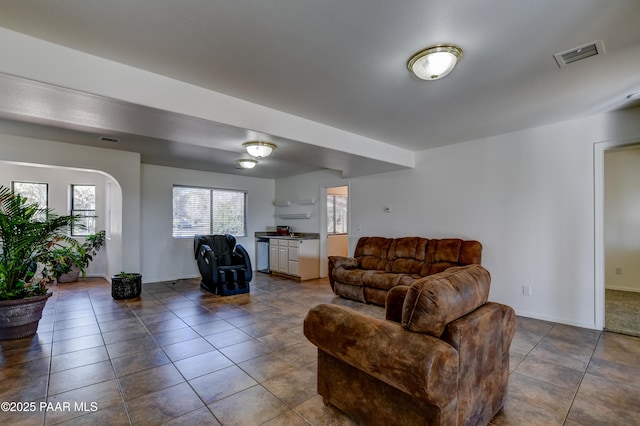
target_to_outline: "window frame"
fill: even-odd
[[[71,226],[70,235],[76,237],[85,237],[95,233],[97,228],[96,223],[96,184],[70,184],[70,195],[69,199],[70,209],[70,214],[73,216],[80,216],[87,219],[88,222],[92,222],[92,226],[89,226],[86,222],[84,225],[84,229],[80,226],[76,225],[75,223]],[[94,209],[75,209],[75,187],[93,187],[93,199]],[[89,215],[77,214],[79,212],[93,212]],[[93,221],[89,220],[93,217]]]
[[[348,209],[348,195],[334,194],[327,194],[327,235],[344,235],[348,234],[348,225],[347,221]],[[344,232],[336,232],[337,227],[336,202],[336,198],[344,198],[346,208],[346,212],[342,226],[344,228]],[[329,231],[329,226],[333,223],[333,231]],[[328,205],[331,200],[331,215],[329,212],[330,210]],[[332,221],[329,220],[332,218]]]
[[[41,209],[41,213],[38,213],[38,216],[42,215],[42,219],[44,219],[48,216],[49,212],[49,184],[44,182],[25,181],[19,180],[11,180],[11,191],[20,195],[28,199],[28,202],[32,203],[35,200],[30,200],[26,195],[16,190],[16,184],[39,185],[45,187],[45,204],[43,207],[38,201],[39,208]]]
[[[229,193],[242,195],[242,233],[231,233],[235,238],[248,236],[247,216],[248,190],[224,188],[174,184],[172,187],[172,237],[177,239],[190,238],[199,233],[208,234],[214,234],[215,222],[215,193]],[[180,231],[180,221],[185,220],[190,224],[187,217],[181,218],[179,212],[176,212],[176,207],[174,203],[175,191],[179,188],[206,191],[208,194],[208,200],[209,204],[208,209],[208,229],[197,231]],[[188,228],[181,229],[191,229],[191,224]]]

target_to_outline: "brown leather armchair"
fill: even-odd
[[[368,425],[402,424],[465,425],[487,424],[503,406],[506,398],[509,374],[509,349],[515,330],[515,315],[512,307],[488,301],[490,278],[488,271],[479,265],[450,268],[443,272],[420,279],[410,286],[398,286],[389,291],[386,306],[387,320],[378,319],[339,305],[323,304],[311,309],[304,321],[304,334],[318,349],[318,392],[327,404],[335,406],[357,422]]]

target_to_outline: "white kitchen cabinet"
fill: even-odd
[[[278,272],[287,273],[288,273],[288,246],[286,245],[282,245],[282,243],[280,243],[278,251]]]
[[[319,256],[319,240],[287,238],[270,238],[270,268],[272,273],[277,273],[305,280],[319,278],[320,273]]]
[[[299,269],[298,267],[299,263],[298,261],[299,241],[295,240],[289,240],[288,243],[288,274],[296,276],[299,276]]]
[[[277,239],[270,239],[269,244],[269,269],[273,272],[277,272],[279,268],[278,263],[278,254],[279,247]]]

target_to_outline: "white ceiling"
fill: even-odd
[[[156,0],[67,0],[59,3],[48,0],[1,0],[0,5],[0,26],[81,51],[216,91],[409,150],[416,151],[618,109],[632,105],[626,96],[640,89],[640,0],[459,0],[443,1],[421,0],[322,0],[186,0],[160,3]],[[143,125],[123,122],[113,110],[133,108],[116,102],[117,108],[102,108],[106,130],[127,136],[117,148],[141,151],[145,162],[237,173],[232,164],[238,155],[224,144],[236,145],[254,134],[249,131],[148,109],[135,111],[145,117]],[[263,170],[263,177],[280,177],[325,168],[343,170],[347,176],[394,170],[397,165],[280,139],[277,154]],[[68,122],[61,118],[39,119],[13,105],[26,85],[32,90],[52,90],[5,75],[0,81],[0,89],[17,97],[0,99],[0,126],[24,135],[52,131],[42,125],[59,127],[57,137],[89,143],[83,132],[100,130],[99,123]],[[410,56],[417,51],[438,43],[456,43],[465,53],[457,68],[445,80],[422,82],[411,76],[405,67]],[[607,53],[559,68],[552,55],[599,39]],[[205,131],[216,131],[220,162],[203,161],[206,147],[197,141]],[[175,127],[171,140],[161,139],[157,129]],[[112,103],[108,99],[90,98],[82,105]],[[60,97],[85,95],[56,93]],[[19,126],[14,120],[30,123]]]

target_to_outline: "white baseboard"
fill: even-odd
[[[601,331],[601,329],[596,328],[595,324],[590,323],[586,323],[574,321],[564,318],[543,315],[536,313],[524,311],[516,311],[516,315],[524,317],[536,319],[551,322],[567,325],[583,328],[596,330]]]
[[[200,275],[186,276],[175,276],[165,277],[167,276],[161,277],[150,277],[148,278],[143,275],[143,283],[152,283],[159,282],[174,281],[186,279],[190,279],[201,278]]]

